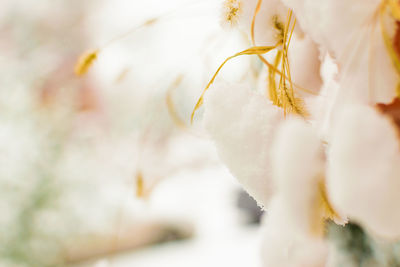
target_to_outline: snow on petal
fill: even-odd
[[[224,84],[220,83],[212,86],[205,96],[205,105],[204,124],[206,129],[214,141],[221,160],[225,163],[231,172],[239,181],[252,197],[254,197],[260,206],[266,206],[273,190],[270,175],[270,168],[269,151],[271,142],[277,123],[283,119],[283,113],[276,107],[271,104],[267,98],[251,90],[242,84]]]

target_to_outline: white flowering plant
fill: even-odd
[[[397,243],[400,237],[400,160],[400,102],[399,98],[400,50],[400,2],[394,0],[225,0],[222,9],[222,26],[245,32],[251,44],[249,48],[227,59],[221,67],[231,58],[244,55],[257,55],[263,64],[255,84],[245,83],[214,82],[220,69],[216,73],[202,94],[192,114],[192,120],[197,109],[205,105],[204,126],[213,140],[221,159],[246,190],[267,213],[263,225],[263,238],[262,255],[265,266],[400,266],[400,256]]]

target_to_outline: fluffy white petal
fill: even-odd
[[[286,5],[294,11],[303,30],[310,35],[316,42],[325,47],[331,52],[344,51],[359,36],[359,32],[362,27],[366,27],[373,19],[382,1],[380,0],[319,0],[282,0]]]
[[[309,36],[305,36],[302,38],[300,38],[295,35],[292,38],[289,48],[288,55],[289,53],[289,60],[291,73],[291,77],[294,83],[306,89],[315,93],[318,93],[322,85],[322,79],[320,73],[321,64],[318,46],[315,44]],[[296,93],[297,92],[308,97],[311,94],[305,92],[300,89],[296,89]]]
[[[381,31],[377,30],[374,34],[369,35],[364,28],[365,33],[361,39],[351,48],[339,62],[340,66],[339,71],[339,82],[340,86],[337,101],[340,106],[355,103],[390,103],[396,95],[396,90],[399,78],[387,51],[386,47],[382,38]]]
[[[328,189],[334,205],[351,219],[357,221],[377,235],[389,238],[396,238],[400,237],[400,146],[399,137],[393,124],[388,117],[378,113],[375,109],[367,106],[353,106],[345,109],[338,118],[334,128],[330,150],[330,161],[328,179]]]
[[[262,227],[262,236],[263,240],[261,250],[262,255],[263,267],[274,267],[278,266],[283,267],[324,267],[327,255],[327,246],[323,240],[312,238],[305,238],[301,236],[298,236],[296,230],[292,227],[298,222],[293,220],[293,218],[287,208],[286,201],[280,197],[275,197],[272,201],[265,220]]]
[[[284,122],[278,130],[272,147],[271,154],[272,171],[278,194],[284,198],[286,202],[286,207],[291,217],[291,221],[295,222],[293,227],[297,229],[297,232],[306,236],[322,234],[323,231],[322,216],[320,208],[320,184],[322,180],[325,166],[322,144],[315,131],[307,123],[300,119],[291,118]]]
[[[338,100],[341,104],[346,101],[368,103],[390,103],[396,95],[398,76],[384,43],[379,18],[379,10],[382,0],[322,0],[318,1],[310,0],[282,0],[293,9],[304,31],[310,35],[314,40],[335,57],[339,65],[341,89]],[[394,22],[389,19],[384,23],[390,37],[394,35]]]

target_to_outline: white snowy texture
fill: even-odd
[[[399,207],[400,199],[400,149],[399,136],[391,120],[369,106],[353,106],[343,110],[335,125],[329,154],[328,189],[333,205],[352,220],[357,221],[373,233],[383,237],[390,238],[400,237],[400,211]]]
[[[271,104],[268,99],[261,95],[248,89],[246,85],[236,84],[224,84],[220,83],[212,86],[205,97],[205,106],[204,125],[210,136],[214,141],[220,158],[248,192],[257,201],[260,206],[266,206],[273,190],[271,182],[269,150],[276,126],[279,121],[283,119],[283,113],[276,107]]]

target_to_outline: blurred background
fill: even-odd
[[[201,124],[202,110],[196,115],[194,123],[190,125],[190,114],[200,94],[220,63],[227,57],[249,45],[241,33],[220,28],[221,1],[217,0],[84,0],[0,0],[0,267],[29,266],[123,267],[180,266],[257,266],[260,210],[240,188],[219,159]],[[223,69],[219,77],[235,82],[243,80],[254,81],[253,70],[260,67],[252,58],[238,58]],[[98,57],[85,77],[77,77],[73,71],[79,56],[90,49],[99,49]]]

